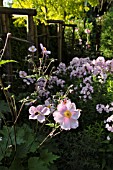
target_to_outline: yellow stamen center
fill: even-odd
[[[44,51],[46,51],[46,48],[44,46]]]
[[[72,113],[68,110],[67,109],[64,113],[64,116],[68,118],[70,118],[72,115]]]
[[[51,108],[51,105],[46,106],[49,108]]]
[[[31,50],[34,51],[34,47],[32,47]]]

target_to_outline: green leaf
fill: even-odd
[[[31,146],[30,147],[30,152],[32,152],[32,153],[36,151],[37,150],[38,142],[39,141],[35,142],[37,141],[33,142]]]
[[[28,152],[28,146],[27,148],[26,144],[22,144],[17,146],[16,155],[17,158],[25,158],[27,156]]]
[[[44,149],[46,150],[42,150],[40,154],[40,158],[45,164],[49,165],[51,163],[55,163],[53,162],[59,158],[59,156],[55,155],[51,152],[48,151],[48,149]]]
[[[55,127],[55,124],[53,123],[49,123],[45,125],[52,127]]]
[[[1,154],[0,157],[0,161],[4,158],[4,154]],[[1,149],[0,147],[0,151],[1,153]],[[0,166],[0,168],[1,168],[1,167]]]
[[[45,125],[55,128],[59,128],[59,125],[57,124],[51,123],[49,123]]]
[[[8,169],[11,170],[24,170],[24,168],[21,162],[21,159],[15,159],[11,165],[12,166]]]
[[[33,158],[29,158],[28,163],[28,169],[31,170],[49,170],[46,165],[44,165],[43,161],[42,161],[37,157],[31,157]]]
[[[5,113],[9,112],[9,108],[7,103],[3,100],[0,100],[0,111],[1,113]]]
[[[0,66],[1,65],[12,62],[18,62],[14,60],[1,60],[0,62]]]

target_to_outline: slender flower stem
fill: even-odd
[[[14,122],[14,126],[15,125],[19,117],[23,107],[25,103],[25,101],[24,101],[21,106],[17,116]]]
[[[2,60],[2,58],[5,52],[7,46],[8,40],[10,35],[11,37],[11,33],[7,33],[7,35],[5,43],[2,54],[1,55],[0,60]]]
[[[56,130],[57,129],[53,129],[52,132],[51,132],[46,136],[48,137],[44,137],[46,138],[40,143],[41,144],[37,147],[40,148],[40,146],[42,146],[45,141],[50,137],[51,137]]]

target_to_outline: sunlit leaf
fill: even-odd
[[[12,62],[18,62],[14,60],[1,60],[0,62],[0,66],[1,65]]]

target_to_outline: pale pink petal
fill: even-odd
[[[36,52],[37,49],[36,48],[33,44],[32,46],[27,49],[31,52]]]
[[[42,51],[44,48],[42,44],[40,42],[40,47]]]
[[[41,112],[41,113],[45,115],[49,115],[50,113],[50,109],[48,107],[44,107]]]
[[[51,54],[51,51],[47,51],[47,54]]]
[[[31,114],[35,114],[36,112],[36,107],[32,106],[29,108],[29,113]]]
[[[30,115],[29,114],[29,119],[37,119],[37,115],[32,115],[34,114]]]
[[[57,123],[61,123],[63,121],[64,117],[64,116],[57,111],[56,110],[53,114],[54,119],[56,122]]]
[[[45,120],[45,116],[40,114],[38,115],[37,116],[37,120],[41,123],[43,123]]]
[[[71,101],[70,100],[66,100],[66,105],[65,103],[66,107],[69,107],[71,105]]]
[[[76,110],[76,105],[73,103],[69,103],[66,105],[68,110],[71,112]]]
[[[44,107],[45,106],[39,105],[36,107],[37,111],[38,113],[38,111],[41,112]]]
[[[64,122],[63,120],[62,124],[60,124],[62,129],[66,130],[70,130],[71,128],[70,123],[70,119],[65,117],[64,118]]]
[[[76,111],[72,112],[72,116],[71,117],[72,119],[76,119],[77,120],[80,116],[80,110],[78,108]]]
[[[70,126],[71,128],[76,129],[79,125],[79,124],[78,120],[70,119]]]
[[[57,106],[57,110],[60,112],[63,112],[67,110],[67,108],[65,104],[61,103]]]

